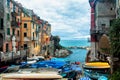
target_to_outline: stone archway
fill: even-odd
[[[0,32],[0,51],[3,51],[3,36]]]
[[[106,60],[106,57],[110,55],[110,44],[109,37],[105,34],[103,34],[99,41],[98,45],[100,46],[98,46],[99,56],[98,57],[103,60]]]
[[[106,34],[103,34],[99,41],[99,50],[104,53],[109,54],[110,46],[109,38],[108,37]]]

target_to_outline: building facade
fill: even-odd
[[[5,4],[4,0],[0,0],[0,16],[1,14],[0,19],[0,51],[3,51],[3,47],[4,43],[3,43],[5,38],[4,33],[5,32],[4,29],[4,10],[5,12],[4,7],[4,2]]]
[[[110,46],[108,48],[108,46],[104,47],[101,47],[101,43],[105,43],[105,41],[107,46],[108,45],[109,45],[109,42],[106,41],[108,41],[110,41],[106,39],[109,39],[108,35],[109,27],[111,26],[112,20],[116,18],[116,2],[113,0],[89,0],[89,1],[91,8],[91,54],[89,56],[91,61],[100,60],[105,60],[107,56],[108,58],[109,54],[108,52],[110,51],[106,51],[104,50],[109,50]],[[107,37],[105,38],[103,40],[103,37]]]
[[[0,0],[0,34],[0,53],[1,51],[0,58],[1,62],[2,60],[7,61],[14,58],[21,58],[21,56],[23,57],[35,55],[48,55],[48,48],[50,43],[51,31],[51,26],[47,21],[40,19],[40,17],[33,12],[35,11],[28,9],[24,8],[21,4],[13,0]],[[44,52],[42,51],[43,49],[44,51]]]

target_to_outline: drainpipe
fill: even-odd
[[[42,42],[43,36],[43,31],[44,23],[42,21],[42,25],[41,34],[41,39],[40,50],[40,54],[42,54],[42,46],[43,48],[42,44],[43,46]]]

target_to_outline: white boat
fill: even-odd
[[[1,80],[52,80],[61,79],[62,77],[62,76],[58,74],[57,70],[52,68],[46,68],[48,69],[44,68],[39,68],[41,69],[23,69],[18,72],[14,73],[1,74]]]
[[[35,79],[40,80],[47,80],[45,79],[50,80],[48,79],[53,80],[60,79],[63,77],[55,73],[25,73],[21,74],[17,73],[12,73],[10,74],[3,74],[1,75],[2,79],[0,80],[37,80]],[[13,75],[14,75],[14,76],[13,77]]]

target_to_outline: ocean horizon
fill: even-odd
[[[79,46],[77,47],[82,46],[90,46],[90,41],[89,43],[88,39],[78,39],[80,40],[76,39],[78,40],[60,40],[60,44],[65,47],[75,46]]]
[[[70,49],[73,53],[66,57],[67,58],[61,58],[64,59],[67,61],[76,62],[77,61],[83,63],[85,62],[86,54],[87,54],[87,50],[85,49]],[[65,47],[74,46],[90,46],[90,41],[89,43],[87,39],[81,39],[79,40],[62,40],[61,39],[60,44]]]

